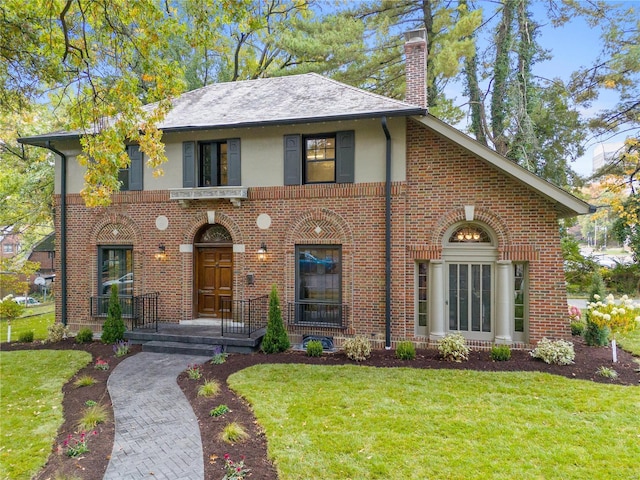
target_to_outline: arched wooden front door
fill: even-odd
[[[205,228],[199,235],[195,244],[195,298],[197,317],[222,318],[224,310],[229,310],[232,304],[233,296],[233,250],[229,233],[224,227],[216,224]]]

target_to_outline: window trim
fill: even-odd
[[[319,185],[332,184],[355,183],[355,131],[352,130],[305,135],[297,134],[283,135],[284,144],[283,148],[284,154],[283,167],[284,165],[283,180],[284,185]],[[306,183],[305,178],[304,165],[306,161],[304,157],[304,153],[305,149],[303,143],[304,138],[316,136],[321,137],[335,135],[336,152],[335,153],[335,178],[334,182],[322,182]]]
[[[314,184],[335,184],[337,176],[337,133],[332,133],[302,135],[302,168],[303,184],[313,185]],[[334,153],[333,158],[327,158],[323,160],[314,160],[310,161],[308,158],[308,141],[311,140],[321,140],[319,139],[333,140],[333,147]],[[326,162],[332,161],[333,165],[333,180],[327,181],[310,181],[308,177],[309,171],[309,162],[317,163],[321,161]]]
[[[97,278],[96,285],[98,296],[110,295],[110,293],[104,293],[104,286],[102,278],[102,265],[104,261],[106,250],[116,250],[131,251],[131,271],[128,271],[117,277],[118,278],[124,275],[130,274],[134,274],[134,281],[131,287],[131,295],[123,295],[119,290],[119,296],[132,296],[135,288],[135,278],[134,269],[135,271],[134,252],[133,245],[128,244],[126,245],[97,245]]]
[[[295,244],[295,303],[296,307],[294,315],[294,323],[302,325],[309,324],[313,324],[314,322],[305,321],[302,317],[302,311],[305,305],[311,306],[318,305],[332,307],[336,307],[339,314],[339,325],[342,326],[342,319],[344,315],[343,294],[343,277],[342,264],[343,258],[342,245],[338,244]],[[301,298],[301,283],[300,256],[304,251],[313,249],[337,250],[339,269],[337,282],[338,298],[333,300],[321,299],[313,301]],[[326,326],[331,326],[335,324],[330,322]],[[329,271],[322,274],[331,274]]]
[[[227,140],[223,139],[224,140],[218,140],[198,141],[197,144],[196,178],[197,188],[208,187],[229,186],[228,168],[229,168],[228,148],[229,148]],[[208,145],[216,148],[211,150],[213,154],[211,169],[211,181],[215,175],[215,181],[208,185],[204,184],[203,171],[203,163],[205,160],[203,153],[203,148]],[[227,157],[226,161],[227,165],[227,181],[224,185],[220,180],[221,176],[221,161],[222,155],[221,148],[222,144],[227,146]]]
[[[511,290],[514,294],[511,315],[511,324],[510,326],[512,339],[517,342],[527,342],[529,331],[529,309],[530,305],[529,294],[529,262],[512,262],[512,273],[511,278],[512,286]],[[524,283],[523,296],[523,331],[515,331],[515,323],[516,319],[515,314],[516,305],[515,300],[515,270],[518,265],[523,266],[523,279]]]

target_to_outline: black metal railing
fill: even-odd
[[[234,300],[222,299],[222,313],[221,332],[222,336],[229,335],[241,335],[249,337],[255,332],[266,327],[267,323],[269,295],[262,296],[247,300]]]
[[[155,292],[134,296],[128,296],[124,295],[118,297],[123,319],[131,321],[131,328],[149,328],[157,331],[158,311],[158,302],[159,292]],[[107,317],[110,299],[110,295],[90,296],[90,309],[92,317]]]
[[[288,324],[294,326],[307,326],[317,328],[346,328],[348,321],[348,304],[342,304],[311,303],[303,302],[292,302],[288,304]]]

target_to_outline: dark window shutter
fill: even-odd
[[[284,135],[284,185],[297,185],[301,184],[302,154],[302,140],[301,135]]]
[[[183,188],[196,188],[196,166],[195,143],[196,142],[191,141],[187,142],[183,142]]]
[[[227,180],[229,186],[241,186],[241,168],[240,145],[240,139],[227,139],[227,163],[228,161]]]
[[[139,191],[143,190],[143,155],[138,145],[131,145],[127,147],[127,152],[130,158],[129,177],[129,190],[134,191]]]
[[[336,183],[354,183],[355,169],[355,136],[354,131],[344,131],[336,133]]]

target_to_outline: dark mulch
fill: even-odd
[[[277,474],[267,455],[267,441],[248,405],[226,387],[226,379],[230,374],[259,363],[300,363],[329,365],[356,364],[341,353],[326,354],[319,358],[309,358],[302,352],[289,352],[281,354],[230,355],[225,363],[219,365],[203,364],[203,379],[198,381],[188,379],[184,373],[178,377],[178,383],[191,403],[200,423],[204,452],[206,480],[219,480],[223,476],[224,454],[228,453],[236,461],[243,455],[252,471],[251,480],[276,480]],[[98,435],[89,438],[90,453],[77,458],[70,458],[64,455],[61,445],[70,433],[76,433],[75,426],[88,399],[111,405],[106,383],[109,373],[123,358],[115,358],[111,346],[96,342],[79,346],[70,339],[57,343],[44,345],[2,344],[2,351],[22,349],[58,349],[85,350],[93,355],[93,362],[79,372],[63,389],[64,423],[59,432],[47,464],[37,476],[37,480],[53,479],[60,474],[73,475],[86,480],[99,480],[103,478],[113,446],[114,428],[112,419],[98,428]],[[414,361],[404,361],[396,359],[393,351],[376,351],[362,365],[378,367],[405,367],[435,369],[469,369],[485,371],[538,371],[602,383],[638,386],[640,380],[639,365],[631,354],[618,349],[618,364],[612,364],[610,348],[587,347],[580,338],[573,338],[576,357],[574,364],[568,366],[548,365],[531,357],[527,351],[513,351],[511,359],[505,362],[492,362],[487,351],[472,351],[468,362],[454,363],[439,359],[436,350],[420,350]],[[218,436],[223,426],[235,420],[249,430],[250,439],[242,444],[229,445],[219,440]],[[197,396],[197,388],[206,379],[218,379],[222,385],[221,393],[213,399],[205,399]],[[91,387],[75,388],[73,381],[81,375],[93,375],[99,382]],[[612,367],[619,373],[615,381],[594,374],[600,365]],[[219,419],[209,416],[210,410],[220,404],[227,405],[231,411]],[[93,364],[98,357],[108,360],[112,368],[105,372],[94,369]],[[132,353],[140,352],[140,346],[132,346]]]

